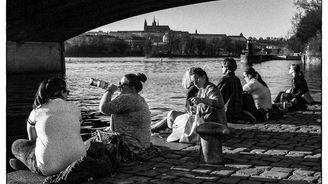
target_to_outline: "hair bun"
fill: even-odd
[[[145,82],[147,79],[146,75],[142,73],[138,73],[137,76],[138,80],[142,82]]]

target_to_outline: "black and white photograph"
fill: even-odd
[[[324,107],[326,103],[323,89],[328,88],[323,80],[325,73],[323,61],[325,32],[324,4],[323,0],[70,0],[8,0],[3,3],[2,59],[7,61],[2,68],[3,116],[3,151],[2,158],[3,183],[16,184],[101,184],[105,183],[118,184],[143,183],[166,184],[320,184],[325,182],[323,153]]]

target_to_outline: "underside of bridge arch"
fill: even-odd
[[[163,9],[192,4],[205,2],[214,0],[7,0],[7,40],[18,42],[24,42],[28,41],[39,42],[61,42],[92,29],[120,20],[130,17]]]
[[[215,0],[7,0],[7,25],[6,29],[7,33],[7,73],[46,72],[65,72],[65,65],[63,51],[64,51],[63,44],[64,41],[85,32],[110,23],[130,17],[159,10],[175,7],[193,4],[206,2]]]

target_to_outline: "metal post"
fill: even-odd
[[[222,163],[223,159],[222,158],[222,141],[221,141],[219,136],[218,135],[214,136],[215,135],[199,135],[201,136],[200,140],[201,152],[201,161],[208,164],[217,164]]]

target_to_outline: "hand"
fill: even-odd
[[[291,93],[291,89],[287,89],[286,92],[287,93]]]
[[[108,91],[113,92],[117,90],[118,88],[116,85],[112,84],[110,84],[108,88],[105,90]]]
[[[194,106],[190,106],[189,111],[189,113],[194,114],[196,114],[196,109],[198,109]]]
[[[203,99],[198,97],[193,97],[192,99],[191,97],[191,102],[196,105],[201,104],[199,103],[203,103]]]

